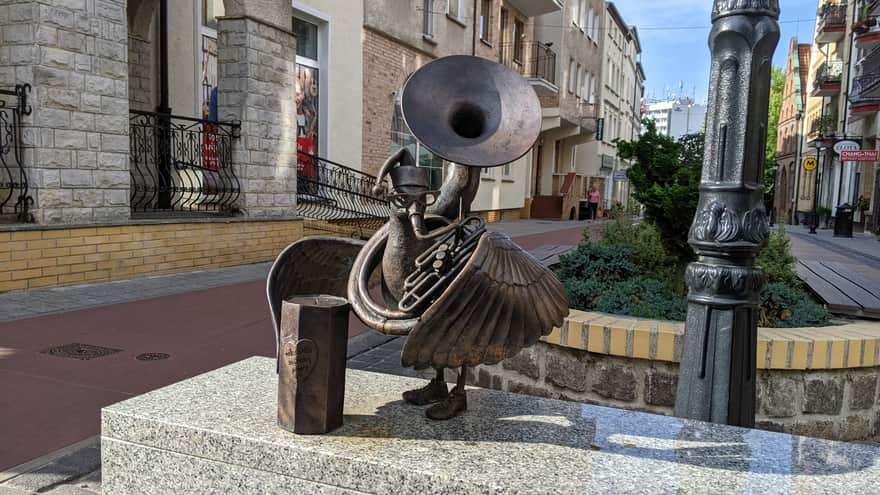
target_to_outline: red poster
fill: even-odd
[[[317,154],[317,144],[314,138],[306,137],[297,137],[297,169],[298,175],[310,177],[316,177],[317,173],[313,156]]]
[[[215,171],[219,171],[218,142],[218,129],[217,125],[206,123],[204,125],[202,151],[202,167],[207,170]]]

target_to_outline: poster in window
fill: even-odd
[[[297,172],[299,177],[307,179],[299,181],[303,188],[307,188],[307,192],[316,193],[315,187],[307,187],[316,185],[317,171],[315,157],[318,151],[318,69],[298,64],[296,80],[297,138]]]
[[[208,193],[217,193],[220,187],[219,171],[220,167],[219,147],[219,129],[217,125],[209,122],[216,122],[218,118],[217,65],[217,39],[207,36],[202,36],[202,66],[201,70],[202,92],[202,118],[208,122],[203,123],[202,135],[202,174],[204,191]]]

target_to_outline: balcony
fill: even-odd
[[[562,2],[559,0],[507,0],[507,3],[527,17],[536,17],[545,14],[561,10],[562,8]]]
[[[814,86],[810,96],[818,97],[834,96],[840,93],[844,65],[842,59],[829,62],[825,62],[818,67],[814,80]]]
[[[875,114],[880,111],[880,70],[874,68],[874,71],[855,78],[854,77],[849,99],[851,104],[850,109],[850,114],[851,120],[859,120]]]
[[[820,44],[834,43],[843,40],[846,32],[847,3],[835,4],[826,3],[820,7],[817,13],[818,19],[817,33],[814,41]]]
[[[230,215],[236,212],[234,204],[240,194],[240,183],[232,163],[232,143],[237,137],[240,124],[212,121],[152,112],[130,111],[130,142],[131,206],[133,214],[148,216],[161,212],[161,217],[176,214],[211,214]]]
[[[872,16],[854,26],[855,42],[857,47],[870,52],[880,47],[880,23],[877,16]]]
[[[836,131],[839,119],[836,115],[831,114],[818,117],[812,120],[807,136],[808,142],[821,141],[826,141],[826,140],[834,137],[837,133]]]
[[[32,86],[26,85],[16,85],[12,90],[0,89],[0,223],[15,222],[33,222],[34,218],[29,210],[33,205],[34,200],[29,194],[29,186],[24,159],[24,148],[22,140],[22,117],[32,114],[31,109],[26,100]]]
[[[539,42],[522,42],[518,43],[505,43],[500,46],[500,62],[522,74],[532,85],[538,96],[554,96],[558,94],[558,87],[556,83],[556,53],[548,46]]]

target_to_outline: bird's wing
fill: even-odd
[[[276,344],[280,333],[280,318],[282,302],[294,296],[323,294],[347,298],[347,286],[352,265],[365,242],[351,239],[328,237],[308,237],[291,244],[281,252],[270,269],[267,281],[267,294],[276,334]]]
[[[536,343],[539,338],[550,333],[554,327],[560,327],[569,311],[567,293],[556,275],[501,233],[484,233],[468,263],[447,289],[426,311],[409,336],[402,353],[402,365],[416,368],[472,366],[497,363]]]

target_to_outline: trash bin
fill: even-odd
[[[838,206],[835,217],[834,232],[834,237],[844,237],[853,238],[853,225],[854,207],[846,203],[845,204]]]

